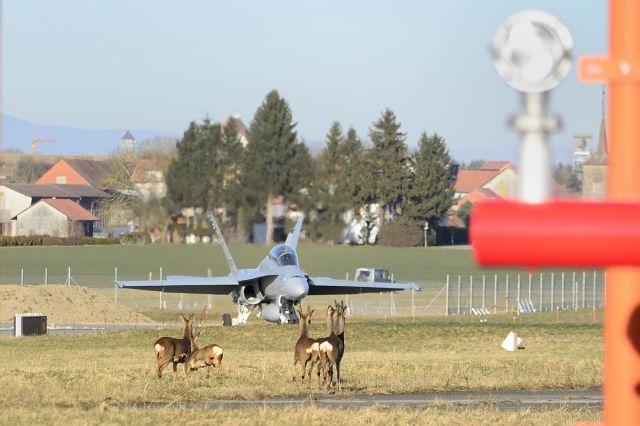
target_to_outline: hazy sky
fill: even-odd
[[[606,53],[607,3],[603,0],[522,1],[516,0],[387,1],[275,0],[236,1],[84,0],[4,0],[3,15],[3,109],[7,113],[38,124],[56,124],[87,128],[145,128],[181,135],[190,121],[208,116],[217,121],[237,112],[248,126],[255,111],[269,91],[276,88],[290,104],[299,135],[308,141],[323,141],[332,121],[339,120],[345,129],[352,125],[365,141],[370,127],[385,108],[391,108],[399,119],[413,149],[422,131],[444,135],[453,157],[463,162],[475,158],[515,160],[518,135],[504,125],[509,117],[520,109],[518,95],[497,77],[489,52],[490,42],[499,24],[513,12],[534,7],[554,13],[569,27],[574,39],[574,56]],[[574,67],[569,77],[552,94],[551,109],[562,116],[565,128],[551,139],[556,161],[569,162],[573,146],[572,133],[589,132],[597,136],[601,107],[601,86],[579,84]]]

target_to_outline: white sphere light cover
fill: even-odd
[[[527,10],[511,16],[500,27],[494,36],[492,49],[496,68],[499,75],[511,86],[520,91],[528,93],[539,93],[548,91],[557,85],[568,73],[571,67],[571,50],[573,46],[573,40],[567,28],[554,16],[546,12],[537,10]]]

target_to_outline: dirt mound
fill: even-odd
[[[121,304],[117,304],[112,300],[94,292],[89,288],[78,286],[52,285],[31,285],[27,286],[9,285],[0,285],[0,322],[10,322],[16,313],[40,313],[46,315],[49,324],[116,323],[151,323],[150,319]]]

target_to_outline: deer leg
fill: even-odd
[[[343,390],[341,388],[340,369],[340,361],[337,361],[336,364],[337,383],[337,385],[339,391]]]

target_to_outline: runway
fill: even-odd
[[[601,391],[543,391],[539,392],[525,391],[498,391],[496,392],[444,392],[350,396],[330,395],[322,396],[256,400],[220,400],[162,403],[140,403],[133,406],[143,409],[153,409],[170,407],[198,408],[203,409],[230,408],[300,406],[306,405],[325,408],[344,409],[366,407],[438,407],[450,409],[458,409],[484,407],[492,407],[500,410],[511,411],[526,409],[548,409],[558,407],[568,407],[598,409],[602,409],[602,396]]]

